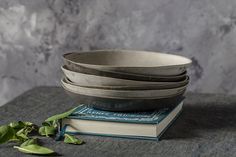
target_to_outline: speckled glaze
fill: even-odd
[[[179,75],[186,71],[186,69],[190,66],[192,61],[185,57],[177,55],[173,55],[165,53],[147,51],[127,50],[110,49],[108,50],[100,50],[80,52],[75,52],[64,54],[63,57],[64,62],[74,64],[88,68],[90,68],[101,71],[116,72],[141,75],[167,76],[172,76]]]
[[[61,80],[61,84],[63,87],[65,89],[77,94],[93,96],[99,97],[118,98],[122,99],[124,98],[129,99],[133,98],[134,99],[139,99],[143,98],[147,99],[160,98],[164,98],[181,93],[186,90],[187,86],[188,85],[177,87],[179,88],[161,89],[156,89],[134,90],[122,89],[124,90],[110,89],[98,88],[84,87],[76,85],[72,83],[65,78],[62,78]]]
[[[152,89],[159,88],[173,88],[181,86],[186,85],[189,83],[189,77],[184,74],[182,75],[183,79],[181,80],[169,82],[163,79],[165,82],[141,81],[127,79],[123,79],[111,77],[108,77],[96,75],[81,73],[72,71],[67,69],[66,66],[62,66],[61,68],[64,74],[68,81],[72,82],[76,85],[88,87],[103,88],[123,88],[127,87],[135,89],[149,89],[154,88]]]
[[[114,1],[102,0],[91,0],[87,1],[83,0],[39,0],[35,1],[23,0],[0,0],[0,7],[0,104],[4,103],[23,92],[35,86],[42,85],[59,85],[61,76],[62,54],[70,51],[77,50],[82,51],[100,49],[128,49],[167,52],[188,57],[193,61],[189,73],[191,80],[188,91],[217,93],[236,94],[236,28],[236,0],[230,0],[225,1],[219,0],[208,0],[204,1],[182,0],[175,1],[165,0],[118,0]]]

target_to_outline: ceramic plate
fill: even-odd
[[[76,72],[80,73],[93,75],[106,77],[123,79],[130,80],[142,81],[161,82],[171,82],[182,81],[186,79],[186,71],[185,71],[179,75],[167,76],[147,75],[123,73],[121,72],[110,72],[98,70],[90,68],[83,67],[83,66],[71,63],[72,62],[65,61],[66,66],[65,64],[62,69],[62,70],[73,71],[71,72]]]
[[[76,85],[87,87],[102,88],[106,88],[123,89],[121,88],[128,89],[151,89],[160,88],[164,89],[171,88],[175,88],[187,85],[189,81],[189,79],[187,76],[185,80],[176,82],[156,82],[142,81],[138,81],[122,79],[106,77],[93,75],[75,72],[69,70],[64,67],[62,67],[62,70],[67,78],[73,83]]]
[[[103,110],[112,111],[120,111],[124,112],[135,111],[145,111],[175,106],[179,103],[184,99],[183,94],[183,92],[178,95],[171,96],[167,98],[151,99],[121,99],[109,98],[97,97],[85,95],[74,93],[69,90],[65,88],[66,93],[73,98],[76,102],[80,104],[84,104],[94,108]]]
[[[89,68],[105,71],[121,72],[133,74],[152,75],[162,75],[166,76],[173,75],[178,75],[184,72],[189,65],[191,64],[191,60],[187,58],[180,56],[163,53],[143,51],[118,50],[117,50],[99,50],[95,51],[91,51],[76,53],[68,53],[63,55],[64,60],[71,63],[83,66]]]
[[[131,98],[137,99],[135,98],[139,99],[146,98],[144,99],[162,98],[169,97],[173,95],[177,95],[185,90],[187,86],[183,86],[178,88],[167,89],[155,90],[115,90],[109,89],[91,88],[78,86],[71,84],[64,78],[61,81],[62,84],[65,88],[70,90],[71,92],[83,95],[92,96],[102,97],[111,98],[118,98],[122,99],[125,98],[129,99],[127,98],[133,99]]]
[[[117,90],[147,90],[156,89],[154,90],[161,89],[169,89],[181,87],[186,86],[188,83],[188,81],[184,82],[185,83],[181,83],[166,85],[151,85],[149,84],[141,86],[139,85],[134,85],[128,86],[130,85],[112,86],[102,86],[90,84],[83,85],[76,83],[72,82],[72,81],[65,77],[66,82],[68,82],[70,84],[77,86],[85,87],[90,88],[108,89]]]

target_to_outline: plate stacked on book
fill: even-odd
[[[65,65],[61,67],[65,75],[65,76],[61,81],[63,87],[67,93],[77,99],[78,102],[97,109],[112,111],[140,111],[157,109],[167,106],[179,104],[183,99],[183,95],[189,82],[189,78],[186,71],[187,67],[191,64],[191,60],[187,58],[180,56],[162,53],[140,51],[118,50],[96,50],[98,51],[79,52],[75,52],[64,54],[63,57]]]

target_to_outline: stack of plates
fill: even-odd
[[[78,102],[99,109],[114,111],[139,111],[156,109],[168,105],[174,105],[183,99],[183,95],[189,82],[189,78],[187,75],[186,69],[191,63],[190,59],[180,56],[154,52],[120,50],[119,50],[99,50],[95,51],[74,53],[68,53],[63,55],[65,65],[61,67],[65,76],[61,81],[63,87],[67,93],[77,99]]]

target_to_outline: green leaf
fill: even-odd
[[[33,126],[34,124],[30,122],[21,122],[26,126]]]
[[[72,144],[79,145],[84,143],[82,140],[78,139],[74,136],[68,135],[70,134],[65,134],[64,137],[65,135],[64,142],[68,144]]]
[[[29,137],[23,133],[17,135],[17,139],[21,140],[19,141],[24,141],[29,139]]]
[[[35,139],[29,139],[22,143],[20,146],[21,147],[34,144],[37,144],[37,138],[33,138]]]
[[[9,123],[9,126],[15,129],[19,129],[29,126],[33,126],[34,124],[30,122],[25,122],[19,121],[17,122],[13,122]]]
[[[77,108],[78,107],[74,108],[66,112],[59,114],[53,116],[48,118],[49,119],[44,120],[47,122],[59,120],[64,118],[67,117],[77,109]]]
[[[51,122],[44,122],[43,121],[42,126],[52,126]]]
[[[29,126],[25,127],[25,133],[28,134],[35,130],[36,130],[36,126],[32,125],[33,126]]]
[[[51,122],[53,127],[56,128],[58,127],[59,123],[58,121],[60,120],[55,120]]]
[[[32,132],[32,131],[36,129],[36,125],[34,125],[34,124],[30,122],[25,122],[20,121],[16,122],[12,122],[8,125],[12,128],[13,128],[16,133],[14,136],[11,140],[12,141],[24,141],[28,139],[28,134]]]
[[[11,142],[21,142],[25,140],[21,138],[20,138],[15,135],[8,141]]]
[[[17,138],[22,141],[24,141],[28,139],[28,134],[32,132],[34,130],[36,130],[36,125],[32,124],[34,123],[26,122],[20,122],[19,120],[18,125],[16,124],[18,123],[10,123],[9,127],[10,126],[12,126],[14,129],[16,133],[16,138]],[[20,127],[24,126],[23,127],[23,128]]]
[[[22,138],[23,140],[27,140],[28,138],[28,133],[24,127],[23,129],[22,129],[17,132],[16,131],[16,136]]]
[[[14,129],[7,125],[2,125],[4,126],[0,126],[0,144],[7,142],[11,139],[13,138],[14,134],[15,134]]]
[[[14,129],[20,129],[25,127],[24,123],[20,121],[18,122],[13,122],[9,123],[9,126],[13,128]]]
[[[43,126],[39,128],[39,134],[45,136],[49,137],[49,135],[54,135],[56,130],[53,126]]]
[[[43,122],[42,125],[45,126],[51,126],[55,128],[56,129],[58,125],[58,120],[53,120],[55,121]]]
[[[40,146],[35,144],[30,144],[32,145],[20,146],[22,147],[16,146],[13,147],[17,149],[21,152],[31,154],[45,155],[54,153],[54,151],[48,148]]]

